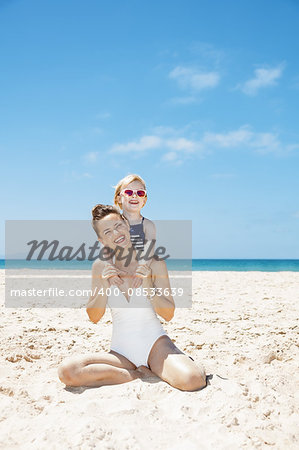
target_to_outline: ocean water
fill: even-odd
[[[192,262],[192,270],[195,271],[250,271],[273,272],[286,271],[299,272],[299,259],[227,259],[193,259]]]
[[[175,259],[166,261],[169,270],[178,271],[250,271],[273,272],[286,271],[299,272],[299,259],[206,259],[174,260]],[[4,259],[0,259],[0,269],[18,268],[37,269],[42,269],[87,270],[91,270],[92,261],[34,261],[14,260],[6,261],[6,265]]]

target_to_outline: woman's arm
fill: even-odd
[[[105,312],[107,300],[106,292],[109,285],[107,278],[103,278],[105,268],[107,271],[107,267],[102,261],[98,260],[92,265],[92,294],[88,302],[86,310],[90,320],[95,323],[97,323],[101,319]]]
[[[148,276],[144,277],[143,287],[148,289],[149,293],[151,292],[151,288],[155,288],[154,295],[150,299],[152,305],[156,313],[161,316],[164,320],[169,321],[174,317],[175,304],[171,294],[171,290],[166,263],[163,261],[157,261],[153,260],[151,267],[146,269],[144,268],[136,269],[141,271],[148,270]]]

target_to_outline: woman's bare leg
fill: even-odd
[[[136,370],[136,366],[126,358],[124,356],[112,351],[108,353],[94,354],[86,356],[81,356],[70,358],[62,363],[58,369],[58,375],[61,381],[68,386],[99,386],[125,383],[141,377],[140,373]]]
[[[198,390],[206,386],[206,376],[204,368],[199,366],[180,350],[176,347],[169,337],[164,335],[157,340],[152,348],[148,359],[148,363],[151,371],[172,386],[184,391],[193,391]]]

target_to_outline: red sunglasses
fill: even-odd
[[[146,196],[146,190],[138,189],[140,190],[124,189],[120,192],[120,194],[125,195],[129,197],[133,196],[134,193],[137,194],[138,197],[143,198]]]

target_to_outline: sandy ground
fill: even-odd
[[[73,355],[108,350],[111,333],[111,317],[109,313],[96,325],[89,321],[84,309],[48,308],[13,309],[4,307],[4,271],[1,271],[1,323],[0,327],[1,347],[0,388],[0,448],[7,449],[151,449],[236,449],[259,448],[298,449],[298,352],[297,329],[299,286],[299,273],[221,272],[193,272],[193,309],[177,309],[174,319],[169,323],[161,322],[177,346],[205,366],[210,382],[205,390],[194,392],[182,392],[155,378],[134,381],[126,384],[96,388],[66,388],[57,378],[57,367],[64,358]]]

